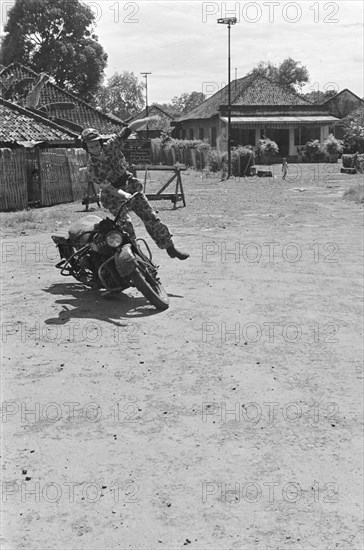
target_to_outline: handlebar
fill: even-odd
[[[135,193],[129,198],[124,200],[117,213],[114,221],[117,221],[121,213],[132,201],[135,197],[141,194],[141,192],[139,191]]]

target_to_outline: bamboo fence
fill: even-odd
[[[26,154],[24,149],[0,149],[0,211],[23,209],[27,207],[28,203],[26,165]]]
[[[48,206],[63,203],[76,201],[82,198],[85,193],[85,189],[84,172],[80,169],[84,167],[86,163],[86,154],[84,150],[64,149],[45,149],[39,151],[40,180],[41,192],[41,206]]]
[[[186,165],[188,167],[192,167],[198,170],[202,170],[208,166],[209,149],[186,148],[188,147],[163,146],[152,139],[152,164],[172,165],[179,163]]]
[[[38,149],[27,152],[22,149],[0,149],[0,211],[24,209],[35,202],[40,206],[47,206],[80,200],[85,196],[87,189],[85,168],[87,161],[87,153],[82,149],[52,148],[54,149]],[[31,176],[33,167],[37,175],[37,179]],[[36,196],[40,201],[33,201]]]

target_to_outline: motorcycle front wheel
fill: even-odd
[[[144,296],[149,302],[159,310],[164,310],[168,309],[169,305],[169,299],[167,293],[164,288],[162,284],[158,281],[149,273],[145,270],[141,271],[140,267],[136,267],[136,268],[130,276],[135,286]]]

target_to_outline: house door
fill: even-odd
[[[40,202],[40,188],[39,165],[38,156],[36,148],[26,149],[26,162],[27,180],[27,184],[28,206],[39,206]]]
[[[279,156],[285,157],[289,155],[289,129],[272,129],[268,132],[268,137],[272,140],[276,142],[279,148]]]

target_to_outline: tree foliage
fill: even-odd
[[[364,153],[364,107],[358,107],[341,121],[344,131],[344,141],[345,151],[354,153],[357,152]]]
[[[283,60],[281,64],[276,66],[269,62],[260,61],[256,67],[249,73],[255,76],[263,76],[268,78],[279,84],[296,91],[309,81],[309,74],[307,68],[304,66],[300,66],[300,61],[296,61],[289,57]]]
[[[145,103],[143,95],[144,89],[144,83],[140,82],[133,72],[125,71],[122,73],[115,72],[108,80],[106,85],[100,87],[96,97],[96,103],[99,108],[105,112],[108,112],[123,120],[128,118],[143,109]]]
[[[14,5],[10,10],[8,20],[4,29],[6,34],[1,44],[0,55],[0,64],[7,65],[14,62],[18,62],[28,66],[39,73],[44,72],[50,75],[57,84],[74,93],[83,99],[90,100],[103,78],[103,72],[107,62],[107,56],[93,31],[95,16],[90,8],[78,0],[16,0]]]
[[[303,94],[305,98],[312,102],[312,103],[321,104],[332,97],[333,97],[337,94],[337,90],[328,90],[324,92],[320,90],[316,90],[318,91],[312,91],[308,93],[304,94]]]
[[[207,97],[201,92],[194,91],[190,93],[184,93],[180,96],[175,96],[172,100],[171,105],[174,109],[182,114],[185,114],[191,111],[202,103]]]

